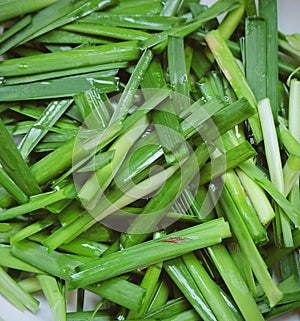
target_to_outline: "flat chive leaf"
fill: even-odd
[[[113,253],[97,260],[97,268],[95,264],[96,261],[80,266],[78,272],[72,275],[72,280],[70,284],[71,288],[82,286],[113,277],[138,268],[145,265],[153,264],[182,255],[196,249],[206,246],[210,243],[219,243],[223,237],[225,238],[230,236],[229,226],[221,220],[215,222],[217,226],[205,229],[205,223],[188,229],[176,232],[165,237],[146,242],[142,244],[136,245],[120,252]],[[177,243],[171,242],[171,238],[187,238],[181,242]],[[198,232],[203,231],[200,238]],[[133,260],[129,259],[132,257],[136,258]],[[219,232],[220,234],[216,236]]]
[[[14,24],[14,26],[10,28],[6,31],[0,36],[0,43],[11,37],[15,34],[21,30],[30,23],[32,18],[31,15],[26,15],[25,17],[18,22]]]
[[[19,5],[18,0],[14,0],[8,2],[6,1],[1,3],[0,6],[1,15],[0,16],[0,21],[8,20],[9,19],[31,12],[41,9],[51,4],[57,0],[38,0],[40,1],[29,0],[21,6]]]
[[[3,188],[11,195],[16,199],[16,201],[22,204],[22,203],[26,203],[28,201],[28,197],[26,195],[15,183],[6,173],[1,167],[0,170],[0,186]]]
[[[94,157],[90,162],[82,167],[76,172],[81,173],[92,171],[96,171],[101,168],[108,164],[112,159],[114,156],[114,151],[108,151],[106,152],[97,154]]]
[[[216,321],[217,319],[203,296],[201,292],[196,285],[194,280],[181,258],[173,259],[165,262],[164,265],[165,270],[174,282],[183,293],[186,298],[190,303],[201,319],[206,321],[211,320]]]
[[[77,94],[79,95],[74,96],[74,100],[80,110],[83,119],[87,128],[96,129],[94,128],[100,129],[104,129],[108,125],[110,116],[112,112],[112,108],[109,103],[104,101],[103,97],[101,95],[101,91],[96,88],[91,88],[83,93]]]
[[[35,41],[37,43],[41,43],[48,44],[46,43],[55,44],[77,44],[88,43],[96,45],[97,44],[107,44],[111,42],[109,40],[95,36],[85,35],[83,35],[71,32],[60,30],[53,30],[41,36],[36,38]]]
[[[195,282],[196,286],[199,288],[205,299],[208,304],[212,310],[217,319],[225,318],[229,320],[237,320],[234,313],[230,308],[222,295],[220,287],[212,280],[208,273],[193,252],[182,256],[183,261]]]
[[[25,227],[25,228],[18,232],[12,235],[10,239],[10,242],[12,245],[17,242],[21,241],[21,240],[45,229],[50,226],[56,222],[56,220],[55,218],[51,216],[47,216],[47,217],[43,219]]]
[[[0,247],[0,255],[1,253],[0,259],[0,263],[2,267],[10,268],[12,269],[19,270],[31,273],[42,273],[42,270],[39,269],[34,266],[19,259],[12,255],[11,250],[11,246],[9,245],[1,244]]]
[[[11,250],[14,256],[38,268],[43,271],[48,273],[54,276],[61,278],[65,280],[69,280],[69,275],[70,271],[75,269],[76,265],[77,266],[83,263],[80,260],[59,252],[52,252],[49,254],[46,248],[34,242],[26,240],[22,240],[22,242],[18,242],[13,246]]]
[[[54,79],[68,76],[77,75],[87,74],[97,72],[98,77],[106,78],[111,76],[115,76],[118,70],[119,69],[113,69],[111,68],[127,67],[127,62],[111,64],[104,64],[92,66],[63,70],[46,72],[41,74],[37,74],[5,78],[5,85],[12,85],[25,83],[29,83],[43,80]]]
[[[73,100],[63,100],[59,101],[52,101],[45,109],[42,114],[29,131],[24,137],[19,146],[20,152],[25,160],[30,153],[42,138],[46,135],[47,131],[47,127],[53,126],[55,123],[71,104]],[[41,128],[38,126],[45,127],[45,129]]]
[[[244,254],[255,275],[257,279],[260,283],[262,287],[268,298],[271,307],[275,306],[282,297],[282,294],[275,284],[266,267],[264,262],[249,233],[245,224],[241,218],[234,204],[227,188],[225,186],[223,189],[221,199],[220,197],[221,204],[231,225],[233,231]]]
[[[98,257],[102,255],[109,247],[108,245],[104,244],[102,244],[87,240],[81,237],[79,237],[72,241],[67,244],[65,244],[60,246],[59,249],[69,253],[71,253],[83,256],[92,257]]]
[[[145,295],[145,289],[131,282],[127,281],[120,277],[116,277],[109,280],[104,281],[100,283],[86,286],[85,289],[100,296],[118,304],[121,306],[125,307],[134,311],[138,311],[144,299]]]
[[[96,258],[102,255],[109,247],[108,245],[100,243],[87,239],[82,236],[80,236],[71,241],[66,244],[59,245],[59,250],[63,251],[67,253],[74,254],[85,257],[91,257]],[[44,244],[48,236],[46,231],[42,232],[31,235],[27,238],[32,241],[37,242]]]
[[[267,44],[266,25],[265,21],[261,18],[257,17],[249,17],[246,19],[245,42],[245,72],[247,80],[257,100],[263,99],[267,97]]]
[[[156,16],[161,10],[162,9],[162,5],[160,0],[146,0],[142,3],[138,0],[132,0],[130,1],[120,1],[119,5],[108,9],[107,11],[110,13],[117,14],[125,14],[142,15]]]
[[[147,97],[149,93],[149,98],[147,98],[145,102],[141,105],[141,107],[132,114],[126,118],[124,119],[123,124],[122,132],[124,132],[128,130],[132,125],[145,115],[146,115],[152,110],[160,105],[165,99],[169,97],[170,93],[169,90],[160,90],[156,93],[150,96],[150,93],[152,93],[152,89],[145,89],[144,91],[143,89],[143,94]]]
[[[264,0],[259,2],[259,15],[266,20],[267,44],[267,67],[266,65],[267,96],[270,100],[274,119],[276,119],[278,112],[278,94],[277,90],[278,86],[278,55],[273,53],[278,51],[278,27],[277,4],[277,0]]]
[[[69,198],[74,198],[75,194],[73,186],[68,186],[58,191],[50,192],[37,195],[31,199],[28,203],[24,204],[4,210],[0,214],[0,219],[1,221],[16,217],[17,216],[29,213],[29,212],[34,211],[41,208],[44,208],[49,205],[64,199]]]
[[[164,152],[167,163],[172,163],[181,161],[185,158],[189,156],[189,151],[188,146],[185,141],[183,136],[183,132],[180,126],[178,118],[173,108],[173,104],[171,103],[163,110],[158,110],[154,111],[153,116],[153,121],[155,125],[156,132],[158,136],[160,142],[164,149]]]
[[[91,320],[96,321],[112,321],[112,317],[110,312],[105,311],[101,311],[96,313],[91,311],[83,311],[81,312],[68,312],[67,315],[67,321],[77,321],[88,320],[92,317],[93,319]]]
[[[82,257],[78,256],[72,256],[58,252],[54,252],[48,253],[47,248],[30,241],[24,240],[14,245],[12,249],[13,254],[24,261],[30,263],[44,271],[52,275],[68,281],[71,271],[75,271],[75,267],[82,264]],[[86,289],[125,307],[137,311],[143,299],[145,292],[145,290],[134,284],[120,278],[114,278],[103,282],[102,281],[101,286],[93,285],[86,286]]]
[[[184,48],[184,42],[183,38],[177,37],[169,36],[168,41],[168,61],[169,73],[171,88],[176,92],[187,97],[188,97],[189,93],[188,84],[188,79],[186,67]],[[184,100],[183,103],[180,99],[176,99],[175,109],[178,113],[184,109]]]
[[[264,320],[264,318],[260,312],[253,297],[248,288],[240,272],[235,263],[232,259],[226,248],[222,245],[214,245],[216,246],[209,247],[208,250],[210,256],[214,262],[222,277],[224,281],[232,295],[242,314],[245,320],[252,320],[255,315],[255,320]]]
[[[183,38],[174,37],[170,36],[168,44],[168,62],[171,87],[178,95],[174,94],[173,102],[163,111],[158,111],[154,113],[153,120],[158,126],[156,127],[158,135],[163,146],[167,163],[170,163],[174,157],[179,161],[190,155],[186,144],[180,141],[183,133],[180,127],[177,115],[188,106],[188,102],[186,98],[189,94],[188,79],[186,68],[184,46],[184,42]],[[175,155],[169,155],[173,153]]]
[[[191,67],[194,72],[198,78],[199,79],[201,79],[210,68],[211,66],[211,62],[203,52],[199,51],[194,51],[193,54]]]
[[[157,291],[157,286],[159,282],[159,278],[161,274],[162,270],[162,264],[158,264],[148,267],[140,284],[141,287],[146,289],[144,300],[141,307],[137,313],[133,311],[130,311],[128,315],[128,319],[131,318],[136,319],[143,316],[149,307],[150,304],[155,294],[156,289]]]
[[[134,60],[138,58],[140,52],[135,41],[130,41],[126,42],[123,42],[92,47],[53,53],[42,54],[29,57],[18,58],[2,61],[0,65],[0,72],[1,76],[5,77],[27,75],[52,71],[63,70],[81,67],[93,66],[93,65]]]
[[[160,14],[162,16],[175,16],[181,4],[181,0],[167,0],[165,3],[163,8]]]
[[[8,132],[1,118],[0,121],[0,141],[5,143],[0,145],[0,162],[3,168],[10,177],[19,187],[26,195],[33,195],[39,193],[40,189],[33,176],[27,164],[22,157],[14,142],[12,138]]]
[[[38,309],[39,303],[33,296],[28,293],[15,281],[0,267],[0,292],[5,296],[14,304],[22,310],[22,306],[26,307],[26,308],[35,313]]]
[[[115,3],[115,0],[93,0],[87,3],[83,0],[74,2],[69,0],[60,0],[56,1],[49,6],[40,11],[34,15],[30,24],[14,37],[3,44],[0,48],[0,53],[2,54],[8,50],[29,40],[49,31],[80,18],[94,11]]]
[[[98,77],[97,73],[90,73],[92,74],[81,75],[62,78],[39,82],[34,82],[32,83],[0,87],[1,101],[8,101],[29,100],[40,99],[57,98],[70,97],[83,91],[89,90],[95,86],[102,92],[112,92],[118,90],[118,83],[115,77],[108,77],[106,78]]]
[[[165,17],[145,15],[137,14],[139,15],[129,14],[116,14],[105,12],[94,12],[86,17],[82,18],[77,22],[81,22],[97,24],[101,21],[101,25],[120,27],[127,28],[139,29],[150,30],[163,30],[168,29],[175,25],[185,22],[186,19],[181,17]]]
[[[288,195],[292,189],[294,185],[299,180],[299,171],[300,167],[299,154],[298,155],[299,148],[298,148],[300,140],[300,131],[297,125],[296,126],[297,121],[295,120],[299,118],[299,111],[300,87],[300,82],[293,78],[290,82],[289,108],[289,115],[288,119],[289,131],[285,131],[288,136],[292,135],[292,137],[288,137],[287,141],[282,142],[286,144],[287,142],[292,144],[291,148],[287,151],[291,154],[290,155],[284,167],[283,171],[284,175],[284,179],[285,195]]]
[[[59,148],[48,154],[43,158],[34,164],[31,168],[33,174],[36,178],[39,183],[45,183],[50,179],[56,177],[61,174],[67,169],[72,166],[72,161],[77,162],[82,159],[86,157],[91,156],[91,153],[87,152],[81,145],[76,143],[76,139],[74,137],[68,141],[60,146]],[[120,125],[110,127],[103,135],[101,143],[103,147],[115,137],[116,133],[120,133]],[[45,166],[49,171],[44,171]],[[99,136],[96,141],[99,142]],[[61,155],[65,155],[62,159]],[[74,150],[75,145],[76,149]]]
[[[142,41],[148,39],[151,35],[148,33],[142,31],[126,28],[122,28],[102,25],[91,23],[76,22],[76,23],[66,25],[66,26],[61,29],[63,30],[75,32],[86,34],[102,36],[107,37],[114,39],[131,40],[138,40]]]
[[[163,319],[174,316],[175,315],[187,310],[190,308],[190,305],[184,297],[180,296],[180,297],[166,301],[164,304],[156,309],[154,309],[146,314],[145,313],[145,318],[158,318]]]
[[[66,303],[64,291],[62,284],[57,280],[53,277],[48,275],[38,275],[37,278],[48,302],[52,313],[53,319],[58,320],[65,321],[66,319]]]
[[[145,50],[138,62],[125,88],[122,94],[114,112],[111,118],[110,123],[111,124],[114,122],[121,121],[127,115],[128,111],[131,106],[136,91],[139,86],[148,67],[153,57],[153,53],[149,50]]]
[[[184,37],[195,31],[208,21],[220,15],[228,10],[232,10],[238,6],[238,2],[230,0],[220,0],[204,11],[197,17],[192,21],[181,26],[176,27],[171,30],[168,30],[154,35],[150,38],[142,43],[142,49],[148,48],[153,46],[158,45],[157,51],[161,51],[165,47],[165,43],[169,35],[176,36]]]
[[[141,87],[144,89],[145,88],[149,89],[158,88],[165,88],[168,86],[167,85],[164,73],[162,67],[160,63],[157,59],[153,59],[149,65],[149,66],[147,70],[141,83]],[[147,99],[151,98],[150,91],[146,89],[145,94]]]
[[[203,167],[200,172],[200,183],[203,184],[207,183],[211,180],[226,172],[226,170],[231,169],[237,167],[241,163],[254,156],[256,153],[255,151],[248,142],[244,142],[239,145],[227,151],[226,153],[219,156],[212,160]]]

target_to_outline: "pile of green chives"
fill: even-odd
[[[286,35],[277,30],[277,0],[267,0],[219,0],[209,7],[196,0],[33,0],[13,1],[0,0],[0,23],[2,27],[0,38],[0,150],[0,293],[18,309],[38,314],[39,306],[36,293],[41,290],[50,307],[53,321],[80,321],[145,320],[153,321],[270,320],[300,307],[300,270],[299,257],[300,235],[300,126],[300,34]],[[86,291],[96,294],[97,305],[93,311],[84,310]],[[68,291],[77,291],[76,311],[68,313]]]

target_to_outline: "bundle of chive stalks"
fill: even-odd
[[[299,175],[300,171],[300,85],[297,67],[300,63],[300,34],[285,35],[278,31],[276,0],[264,0],[220,0],[208,8],[197,0],[0,0],[0,19],[3,31],[0,37],[0,78],[0,293],[21,311],[39,312],[38,291],[48,300],[54,321],[72,321],[147,320],[151,321],[268,320],[300,307],[299,221],[300,217]],[[97,294],[97,305],[93,311],[85,311],[85,292]],[[67,298],[70,292],[77,295],[76,312],[67,312]]]

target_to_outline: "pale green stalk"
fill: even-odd
[[[248,2],[244,0],[238,0],[241,4],[238,8],[234,10],[229,12],[219,26],[218,29],[224,39],[228,39],[230,38],[232,34],[238,26],[245,12],[245,2]]]
[[[204,37],[213,55],[222,71],[229,82],[238,98],[244,97],[248,99],[250,105],[256,108],[257,103],[253,93],[250,88],[248,83],[244,75],[231,51],[226,43],[224,39],[218,30],[212,30]],[[256,114],[249,118],[249,122],[255,138],[256,142],[260,142],[262,138],[261,130],[259,120]]]
[[[41,290],[41,286],[36,276],[32,277],[29,277],[18,282],[19,285],[26,291],[30,293],[36,292],[40,290]]]
[[[59,283],[59,281],[55,279],[55,277],[48,275],[38,275],[37,277],[43,291],[48,302],[49,303],[52,314],[52,320],[66,321],[66,299],[64,294],[64,290],[62,286],[63,285]]]
[[[274,211],[271,205],[269,200],[261,187],[255,182],[247,175],[244,172],[237,168],[236,171],[238,176],[247,192],[248,195],[254,207],[259,218],[261,223],[266,226],[267,225],[274,219],[275,215]]]
[[[289,116],[288,121],[289,129],[292,134],[299,143],[300,143],[300,128],[299,124],[300,114],[300,81],[296,79],[292,79],[290,83],[289,110]]]
[[[284,183],[282,171],[282,164],[280,156],[279,148],[275,126],[271,107],[269,98],[266,98],[258,102],[258,111],[260,119],[262,126],[266,156],[270,174],[270,178],[273,183],[281,193],[284,193]]]
[[[287,160],[283,170],[284,179],[285,189],[284,195],[287,196],[290,192],[295,184],[298,182],[300,173],[300,158],[296,156],[292,155],[287,159]]]
[[[266,232],[262,225],[258,219],[257,214],[255,210],[250,203],[240,182],[236,174],[233,170],[228,170],[222,177],[225,185],[229,190],[234,202],[237,207],[242,218],[247,226],[249,232],[253,240],[257,244],[263,244],[268,241],[268,237]]]
[[[271,180],[280,193],[284,194],[284,181],[281,158],[280,155],[279,147],[272,110],[269,98],[266,98],[258,102],[258,112],[261,123],[262,130],[263,134],[266,157],[268,165],[270,177]],[[291,232],[290,220],[280,207],[278,209],[279,218],[281,223],[281,228],[283,235],[284,244],[287,246],[293,246],[293,240]]]
[[[300,112],[300,82],[296,79],[292,79],[290,82],[289,108],[288,126],[290,132],[299,144],[300,142],[300,130],[299,126]],[[299,186],[300,164],[300,160],[299,156],[290,155],[285,165],[283,170],[285,186],[285,195],[288,195],[292,188],[296,182]]]

